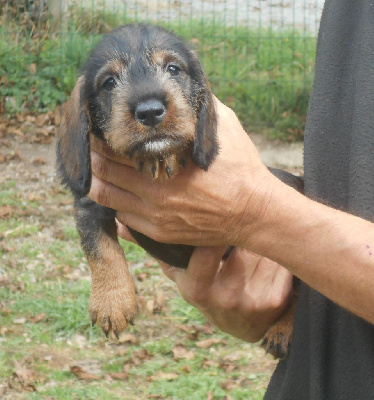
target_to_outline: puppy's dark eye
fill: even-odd
[[[181,68],[176,65],[172,64],[169,64],[167,67],[167,71],[171,74],[169,75],[175,76],[179,75],[180,71],[181,73]]]
[[[116,85],[116,80],[112,77],[110,77],[106,79],[103,84],[102,87],[104,90],[110,91],[114,89]]]

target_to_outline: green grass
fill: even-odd
[[[275,136],[291,140],[301,136],[304,127],[309,95],[313,77],[316,39],[296,30],[285,31],[251,29],[244,26],[225,26],[221,22],[197,21],[190,19],[183,24],[180,22],[163,24],[193,43],[200,56],[214,93],[223,101],[235,110],[246,129],[253,130],[259,128],[267,130]],[[5,81],[0,86],[0,97],[6,98],[5,107],[7,113],[12,114],[22,109],[42,112],[55,107],[65,101],[73,88],[79,68],[93,46],[100,39],[101,34],[125,22],[129,22],[125,14],[94,11],[90,13],[77,9],[72,15],[69,31],[60,35],[42,32],[36,39],[26,24],[22,29],[11,23],[0,26],[0,75]]]
[[[44,199],[31,203],[22,189],[22,183],[10,181],[1,185],[0,192],[1,205],[10,206],[14,209],[12,217],[1,219],[0,232],[0,397],[30,400],[42,399],[65,400],[69,399],[146,400],[150,398],[181,400],[190,399],[205,399],[210,394],[214,400],[219,400],[229,395],[234,399],[262,399],[271,371],[270,362],[256,346],[236,340],[215,330],[212,334],[201,332],[195,328],[208,323],[200,313],[182,300],[174,285],[163,276],[159,267],[139,247],[122,241],[137,287],[141,312],[134,327],[130,327],[124,334],[132,334],[137,341],[120,344],[113,338],[107,339],[97,327],[92,327],[88,315],[88,306],[90,291],[89,270],[80,247],[71,212],[56,204],[55,189],[48,188]],[[98,380],[81,380],[70,372],[69,367],[82,360],[99,366]],[[141,305],[155,299],[160,290],[164,292],[165,304],[158,312],[151,313]],[[174,358],[174,347],[181,344],[195,357],[178,359]],[[16,361],[32,373],[32,377],[24,382],[17,377]],[[207,348],[199,348],[196,342],[218,337],[221,341]],[[110,378],[110,374],[121,372],[128,367],[128,378],[122,381]],[[50,209],[52,215],[33,212],[35,206]],[[17,235],[8,233],[19,226],[28,227],[17,231]],[[62,194],[61,203],[65,203],[69,196]],[[259,365],[250,364],[258,358]],[[45,316],[40,320],[34,320],[39,315]],[[235,351],[240,355],[231,359]],[[37,391],[29,392],[30,387],[34,387]],[[3,387],[7,388],[6,393],[1,392]]]

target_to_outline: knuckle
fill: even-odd
[[[230,291],[225,292],[221,294],[219,301],[221,306],[222,310],[226,312],[233,312],[237,311],[240,307],[241,304],[238,298],[238,294],[234,292]]]
[[[189,289],[184,291],[182,295],[186,302],[198,308],[203,308],[209,303],[208,298],[208,296],[206,288],[201,285],[197,284],[193,284],[188,288]]]
[[[278,293],[273,295],[270,302],[269,307],[272,310],[278,310],[284,308],[287,298],[281,293]]]
[[[111,203],[111,199],[109,191],[109,185],[103,182],[100,182],[96,184],[94,189],[92,193],[93,195],[93,200],[100,205],[106,207],[110,207]]]
[[[109,168],[108,163],[106,158],[102,157],[97,154],[96,154],[92,156],[91,161],[91,162],[93,174],[102,179],[106,179],[108,175]]]

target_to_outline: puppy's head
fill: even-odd
[[[83,195],[88,192],[90,184],[89,133],[96,135],[107,142],[117,153],[133,157],[139,169],[147,162],[151,167],[153,175],[156,167],[153,160],[157,160],[157,168],[165,167],[169,174],[179,160],[183,163],[188,154],[199,167],[207,169],[217,152],[216,125],[216,117],[211,93],[200,63],[195,53],[179,38],[162,28],[144,24],[132,25],[123,26],[109,33],[96,47],[83,67],[75,88],[67,105],[58,145],[58,157],[61,174],[65,183],[77,194]]]

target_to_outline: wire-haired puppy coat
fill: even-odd
[[[132,324],[137,312],[134,284],[127,267],[123,251],[118,242],[114,210],[100,206],[87,197],[91,183],[90,134],[94,135],[107,143],[117,153],[134,159],[137,169],[152,179],[171,179],[189,161],[206,171],[219,151],[216,133],[217,121],[211,91],[196,53],[181,39],[163,28],[142,24],[129,24],[116,29],[104,37],[92,52],[82,69],[72,94],[66,106],[57,145],[57,159],[59,176],[75,197],[75,214],[77,226],[92,275],[92,291],[89,308],[91,320],[102,328],[106,335],[112,330],[117,336],[128,324]],[[140,233],[130,230],[137,242],[152,255],[174,266],[186,268],[193,250],[192,246],[162,244],[154,241]],[[267,337],[267,350],[281,357],[287,348],[290,334],[277,329],[284,336],[275,342],[273,337]],[[283,180],[301,190],[302,181],[281,171],[271,171]],[[272,351],[271,347],[279,347],[280,351]]]

